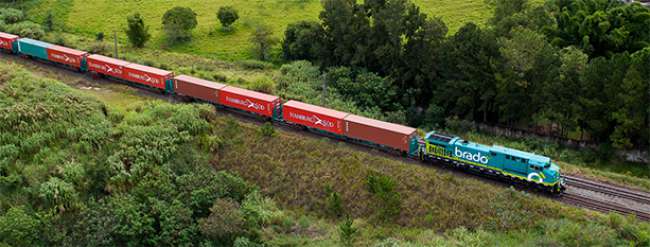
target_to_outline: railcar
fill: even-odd
[[[100,55],[93,54],[47,43],[0,32],[0,49],[30,57],[77,69],[82,73],[87,72],[124,81],[134,86],[158,89],[162,92],[191,98],[200,101],[211,103],[220,108],[226,108],[261,117],[270,121],[302,127],[313,132],[338,139],[361,144],[389,151],[394,151],[408,157],[428,162],[439,160],[455,166],[468,169],[507,180],[522,182],[542,189],[551,193],[561,194],[564,188],[559,166],[547,157],[495,145],[489,146],[434,132],[428,132],[424,137],[418,136],[416,128],[380,121],[293,100],[283,103],[279,97],[204,80],[185,75],[174,76],[173,72],[150,67]]]
[[[19,38],[19,36],[0,32],[0,49],[7,52],[12,53],[17,53],[18,51],[18,46],[17,41]]]
[[[560,167],[547,157],[500,146],[495,145],[489,146],[467,141],[457,137],[452,137],[434,132],[429,132],[425,137],[417,154],[421,160],[441,160],[453,164],[457,166],[474,170],[485,174],[497,176],[505,179],[510,180],[528,183],[551,193],[560,193],[564,190],[564,185],[560,175]]]

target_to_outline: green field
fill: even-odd
[[[250,58],[249,36],[257,25],[262,24],[270,26],[278,38],[282,37],[285,27],[290,23],[302,20],[317,20],[321,7],[320,0],[267,0],[261,1],[227,0],[195,0],[173,1],[156,0],[140,1],[119,1],[97,0],[90,1],[72,0],[42,0],[32,2],[29,16],[37,20],[42,20],[48,11],[52,11],[57,18],[56,22],[65,31],[94,37],[95,33],[102,32],[110,34],[118,30],[121,39],[125,39],[123,32],[126,25],[126,16],[138,11],[142,14],[153,36],[147,46],[151,48],[163,47],[164,41],[161,32],[161,17],[165,11],[175,6],[184,6],[191,7],[198,15],[199,26],[194,30],[194,41],[168,48],[173,51],[195,54],[225,60],[237,60]],[[462,24],[468,22],[485,23],[491,14],[491,10],[484,0],[467,0],[463,1],[449,0],[413,0],[430,16],[440,16],[447,24],[451,33],[455,32]],[[220,27],[216,18],[216,12],[219,6],[232,5],[239,11],[240,19],[234,24],[235,30],[229,34],[219,31]]]

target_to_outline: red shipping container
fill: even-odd
[[[137,83],[156,88],[165,89],[166,87],[166,81],[173,79],[173,74],[172,72],[138,64],[133,63],[124,67],[124,79],[128,81]]]
[[[213,103],[219,103],[219,90],[227,86],[226,85],[193,77],[185,75],[181,75],[174,78],[174,91],[179,94],[192,97],[198,99]]]
[[[19,36],[14,35],[6,33],[0,32],[0,49],[4,49],[12,51],[13,49],[13,45],[19,37]]]
[[[96,72],[102,74],[115,77],[117,78],[126,79],[124,71],[125,66],[131,63],[125,61],[112,58],[100,55],[93,54],[87,57],[88,66],[88,70]]]
[[[273,111],[276,106],[280,104],[280,99],[278,96],[270,95],[253,91],[230,86],[227,86],[219,90],[219,104],[246,111],[269,117],[273,117]]]
[[[378,144],[407,152],[409,151],[410,143],[411,138],[416,134],[416,129],[406,126],[381,121],[350,114],[345,119],[345,133],[348,137],[360,140],[369,141],[373,143]]]
[[[81,68],[82,63],[83,59],[89,54],[86,52],[55,45],[53,45],[47,48],[48,58],[51,62],[52,61],[63,64],[69,65],[76,68]]]
[[[337,134],[342,135],[344,134],[344,119],[349,113],[342,112],[322,107],[312,105],[292,100],[284,104],[283,105],[283,117],[285,121],[313,128],[318,129]]]

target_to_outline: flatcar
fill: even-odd
[[[282,103],[280,97],[209,81],[185,75],[174,76],[173,72],[59,46],[40,41],[0,32],[0,49],[23,56],[33,58],[76,69],[82,73],[90,73],[116,79],[134,86],[155,89],[163,93],[177,95],[212,104],[220,108],[226,108],[260,117],[279,124],[295,126],[330,137],[369,146],[426,162],[442,161],[449,164],[506,180],[521,182],[555,194],[562,194],[564,187],[560,167],[547,157],[495,145],[489,146],[467,141],[457,137],[431,132],[419,137],[415,128],[381,121],[292,100]]]

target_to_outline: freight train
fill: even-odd
[[[40,41],[0,32],[0,49],[17,55],[52,63],[96,76],[102,76],[128,83],[130,85],[158,90],[162,93],[176,95],[210,103],[220,108],[225,108],[261,117],[275,123],[302,128],[328,137],[373,147],[426,162],[439,162],[485,175],[534,187],[553,194],[561,194],[564,190],[564,184],[560,172],[560,167],[547,157],[495,145],[488,146],[435,132],[430,132],[421,137],[415,128],[381,121],[292,100],[284,102],[279,97],[184,75],[175,76],[173,72],[55,45]]]

